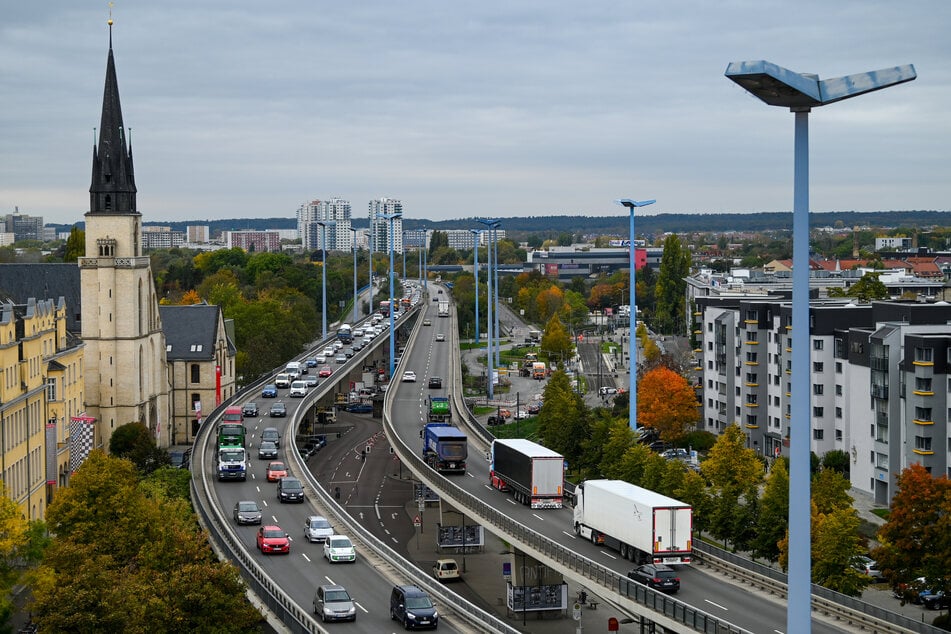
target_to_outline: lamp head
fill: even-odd
[[[614,202],[627,208],[631,208],[642,207],[650,205],[655,203],[656,199],[647,200],[643,201],[638,201],[631,199],[618,199]]]

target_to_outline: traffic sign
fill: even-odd
[[[419,515],[415,516],[413,521],[414,527],[420,527],[421,525],[421,519]]]

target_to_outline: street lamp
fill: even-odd
[[[656,200],[637,201],[632,199],[619,199],[614,202],[630,209],[629,240],[629,300],[630,306],[629,329],[629,426],[632,431],[637,429],[636,409],[637,397],[636,389],[637,359],[635,339],[636,321],[636,294],[635,290],[636,268],[635,229],[634,212],[635,208],[647,206],[653,204]]]
[[[810,472],[810,408],[809,373],[810,369],[809,322],[809,194],[808,113],[814,108],[914,80],[917,76],[912,64],[820,81],[816,74],[797,73],[763,60],[730,63],[724,73],[727,77],[769,105],[788,107],[795,117],[794,140],[794,227],[792,329],[797,342],[792,351],[791,419],[798,425],[796,434],[790,433],[789,558],[787,631],[809,632],[811,627]]]
[[[492,249],[492,229],[496,227],[500,224],[500,220],[483,219],[479,219],[478,222],[487,226],[489,232],[488,251],[488,270],[487,333],[487,350],[488,382],[487,393],[490,400],[494,398],[493,361],[493,330],[492,326],[493,300]],[[496,305],[495,309],[497,312],[498,308]]]
[[[402,275],[401,280],[406,280],[406,233],[405,229],[402,233],[402,242],[401,246],[402,258]]]
[[[484,230],[479,230],[469,229],[470,233],[474,235],[474,267],[475,289],[475,343],[477,348],[480,341],[480,323],[479,300],[480,291],[479,290],[479,268],[478,253],[480,238]]]
[[[326,341],[327,335],[327,314],[326,291],[326,230],[328,222],[321,221],[316,223],[322,227],[322,244],[321,248],[322,252],[322,324],[322,339]]]
[[[356,236],[358,230],[352,227],[350,229],[352,236],[353,264],[353,315],[352,319],[354,324],[356,324],[358,320],[358,287],[357,264],[357,243]]]
[[[397,218],[401,218],[402,212],[395,212],[391,214],[383,214],[382,218],[389,221],[389,228],[387,238],[389,246],[389,323],[390,330],[389,349],[389,379],[392,383],[394,373],[395,357],[395,326],[394,326],[396,307],[394,305],[394,279],[393,256],[393,246],[394,240],[393,221]]]

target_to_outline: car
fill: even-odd
[[[882,579],[882,573],[878,566],[876,561],[866,556],[858,556],[853,558],[852,563],[852,567],[865,575],[874,579]]]
[[[258,450],[258,459],[274,459],[278,457],[278,447],[271,441],[261,441]]]
[[[289,502],[304,503],[304,493],[302,481],[295,477],[283,477],[278,482],[278,487],[277,492],[280,503]]]
[[[343,343],[338,340],[333,342],[332,347],[335,353],[339,351],[343,348]]]
[[[308,517],[305,521],[305,536],[309,542],[314,543],[318,542],[323,543],[334,534],[334,530],[329,522],[324,516],[314,515]]]
[[[327,359],[331,358],[335,355],[336,351],[332,346],[328,346],[323,349],[321,354]]]
[[[500,425],[506,424],[504,419],[502,417],[494,415],[490,415],[487,420],[487,426],[491,426]]]
[[[511,411],[505,408],[500,408],[498,411],[498,416],[499,416],[503,419],[507,419],[512,417],[512,415]]]
[[[345,411],[353,413],[372,413],[373,409],[373,405],[371,403],[361,402],[353,402],[355,403],[350,403],[345,406]]]
[[[257,417],[259,414],[259,410],[257,404],[253,402],[249,402],[244,404],[242,408],[242,415],[245,417]]]
[[[266,384],[263,388],[261,394],[262,398],[276,398],[278,395],[278,389],[276,384]]]
[[[932,610],[951,608],[951,596],[940,590],[938,592],[921,595],[921,602],[924,608]]]
[[[355,352],[358,351],[362,350],[365,346],[365,345],[364,341],[360,340],[361,341],[355,341],[352,346],[352,348]]]
[[[276,525],[267,525],[261,527],[258,531],[256,539],[257,547],[263,554],[273,554],[278,553],[289,554],[290,550],[290,544],[289,535]]]
[[[618,393],[617,387],[606,386],[602,386],[599,390],[599,395],[604,396],[610,395],[614,395]]]
[[[416,375],[414,371],[406,371],[403,373],[402,380],[404,382],[416,382]]]
[[[321,353],[317,355],[314,359],[318,364],[318,366],[326,363],[327,359],[326,355]]]
[[[444,342],[445,340],[445,335],[441,333],[437,333],[435,336],[435,341],[438,342]]]
[[[274,443],[277,448],[280,448],[281,435],[278,429],[274,427],[267,427],[262,431],[261,436],[261,441],[270,441]]]
[[[443,294],[443,290],[442,289],[438,289],[437,292],[437,294]]]
[[[351,358],[355,355],[356,349],[352,346],[344,349],[344,354],[346,358]]]
[[[353,331],[353,337],[363,337],[366,331],[362,328],[355,328]]]
[[[272,404],[269,410],[269,417],[286,417],[287,412],[285,404],[282,402],[277,402]]]
[[[282,461],[273,461],[268,464],[266,471],[266,478],[268,482],[276,482],[288,475],[287,467]]]
[[[526,409],[520,409],[515,412],[514,417],[517,420],[523,420],[527,419],[531,416]]]
[[[438,612],[429,595],[418,587],[413,585],[400,585],[393,588],[390,599],[390,618],[399,621],[406,630],[426,628],[438,629]]]
[[[304,382],[308,389],[318,386],[319,382],[317,375],[313,374],[309,374],[304,378]]]
[[[184,450],[169,450],[170,467],[181,469],[188,468],[190,459],[191,448]]]
[[[314,614],[320,616],[323,622],[334,621],[356,621],[356,608],[352,599],[346,589],[339,585],[322,585],[317,588],[313,602]]]
[[[919,603],[921,594],[925,587],[926,581],[925,577],[919,577],[910,583],[901,582],[894,586],[892,592],[894,597],[903,600],[909,600],[914,603]],[[930,591],[925,590],[923,591],[930,594]]]
[[[628,572],[627,577],[639,583],[644,584],[653,589],[669,593],[676,593],[680,588],[680,580],[675,570],[668,566],[661,564],[644,564]]]
[[[314,368],[318,366],[319,364],[316,358],[315,357],[311,357],[307,359],[306,359],[305,363],[307,368]]]
[[[291,383],[289,394],[290,397],[302,397],[306,396],[307,392],[307,384],[302,380],[297,380]]]
[[[538,401],[533,401],[528,404],[527,408],[527,412],[531,415],[535,415],[539,413],[542,407],[542,403]]]
[[[429,319],[425,319],[423,322],[422,326],[431,326],[431,320]]]
[[[234,520],[238,525],[257,524],[261,524],[262,520],[262,512],[260,506],[254,501],[243,500],[235,503],[233,514]]]
[[[332,372],[331,366],[326,365],[319,367],[318,373],[319,378],[325,378],[331,376]]]
[[[435,376],[429,377],[428,386],[431,389],[442,389],[442,381],[441,377]]]
[[[338,364],[342,364],[346,363],[347,359],[346,355],[342,353],[335,355],[335,363]]]
[[[345,562],[355,562],[356,556],[354,547],[350,539],[343,535],[332,535],[324,540],[323,555],[330,563]]]
[[[661,457],[670,460],[685,460],[689,458],[689,454],[686,448],[671,448],[666,450],[661,453]]]
[[[436,297],[434,296],[432,300],[433,302],[437,302],[439,301],[438,297]]]
[[[453,581],[461,579],[460,571],[456,561],[450,557],[443,559],[438,559],[433,565],[432,570],[435,578],[441,581]]]
[[[279,373],[275,378],[275,384],[277,388],[288,388],[292,380],[290,375],[286,373]]]

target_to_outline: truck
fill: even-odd
[[[436,471],[442,473],[466,473],[467,445],[467,436],[462,430],[446,423],[430,423],[425,426],[423,432],[424,441],[422,455],[427,464]]]
[[[353,329],[351,325],[347,324],[343,324],[339,326],[336,335],[337,339],[342,343],[348,345],[352,343],[353,339]]]
[[[450,307],[448,301],[439,301],[437,307],[437,311],[438,317],[448,317],[450,312]]]
[[[580,537],[617,550],[623,558],[639,563],[672,564],[687,564],[691,562],[692,539],[692,509],[690,505],[621,480],[589,480],[577,485],[573,520],[574,532]]]
[[[242,407],[238,406],[228,406],[225,410],[222,416],[222,421],[228,423],[234,423],[243,424],[244,416]]]
[[[219,480],[238,480],[245,481],[247,476],[247,453],[244,447],[219,447],[217,450],[217,471]]]
[[[390,300],[384,300],[379,302],[379,314],[385,317],[388,317],[390,313]]]
[[[512,491],[515,500],[534,509],[561,508],[563,504],[564,486],[564,457],[552,450],[527,439],[494,439],[490,449],[490,482],[493,487],[501,491]]]
[[[532,367],[531,374],[533,379],[538,380],[542,380],[546,378],[547,374],[547,368],[545,362],[536,361],[532,363]]]
[[[449,423],[452,417],[451,406],[448,398],[441,396],[428,396],[429,403],[428,422],[433,423]]]

